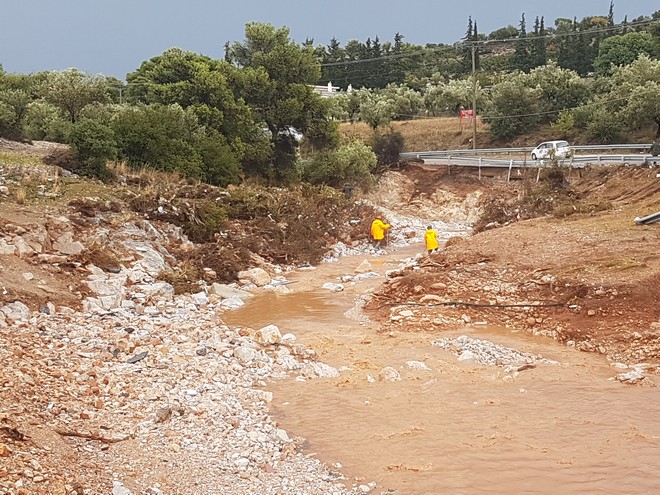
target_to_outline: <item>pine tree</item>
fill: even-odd
[[[464,38],[463,59],[462,67],[464,73],[468,74],[472,72],[472,54],[473,46],[474,44],[475,56],[475,63],[477,68],[479,65],[479,58],[478,47],[476,47],[477,38],[477,24],[470,16],[468,20],[468,25],[466,35]]]
[[[545,33],[544,20],[542,16],[540,21],[538,15],[535,20],[534,31],[534,39],[531,46],[531,52],[530,56],[533,67],[541,66],[546,64],[547,60]]]
[[[611,0],[608,15],[608,24],[609,26],[613,26],[614,24],[614,4],[613,0]]]
[[[398,83],[402,83],[405,79],[408,66],[408,63],[405,58],[395,58],[397,57],[388,60],[384,70],[388,75],[389,82]],[[390,52],[394,55],[397,55],[403,52],[404,45],[403,41],[405,36],[398,32],[394,36],[394,42]]]
[[[478,44],[475,49],[475,66],[478,71],[480,65],[479,48]],[[477,22],[475,19],[473,29],[473,38],[472,40],[475,44],[478,40],[478,35]]]
[[[511,60],[513,68],[519,70],[526,72],[529,72],[531,67],[530,58],[530,52],[528,44],[526,26],[525,15],[523,12],[519,26],[518,40],[515,45],[515,51]]]

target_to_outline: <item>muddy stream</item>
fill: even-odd
[[[347,476],[346,485],[376,482],[378,486],[372,493],[422,494],[660,494],[660,393],[658,389],[623,385],[610,379],[618,373],[601,355],[581,353],[550,340],[500,328],[468,326],[447,332],[377,334],[378,323],[364,320],[355,309],[356,299],[383,282],[385,270],[396,268],[402,260],[421,251],[419,244],[380,256],[354,256],[289,275],[291,294],[260,293],[240,309],[222,315],[227,325],[257,328],[272,323],[298,336],[298,342],[317,350],[320,360],[342,370],[339,378],[301,381],[294,379],[272,384],[274,417],[291,435],[305,437],[305,451]],[[508,381],[502,368],[458,360],[454,354],[430,344],[433,339],[468,335],[557,361],[559,365],[541,364]],[[320,289],[324,282],[337,282],[337,276],[353,275],[357,265],[367,258],[381,277],[346,285],[343,293]],[[399,370],[401,382],[378,382],[379,371],[388,365]],[[406,361],[423,361],[429,369],[408,369]]]

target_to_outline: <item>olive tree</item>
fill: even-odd
[[[365,97],[360,106],[360,117],[362,121],[366,123],[374,130],[382,126],[389,124],[396,115],[396,109],[392,100],[388,98],[383,97],[380,93],[372,91],[364,95]]]
[[[490,101],[486,108],[484,119],[490,126],[490,133],[497,138],[511,138],[537,127],[541,121],[540,113],[542,108],[540,97],[541,89],[536,87],[532,88],[525,84],[526,74],[518,73],[493,86]]]
[[[660,83],[660,60],[654,60],[645,55],[641,55],[637,60],[627,66],[615,68],[610,79],[610,91],[604,98],[609,101],[609,109],[611,113],[617,113],[632,129],[638,129],[651,123],[658,124],[656,139],[660,134]]]
[[[67,116],[71,123],[75,123],[78,119],[81,111],[86,105],[96,102],[104,103],[109,101],[108,86],[104,77],[99,75],[88,75],[74,68],[63,71],[57,71],[48,73],[42,89],[44,98],[61,109]]]
[[[411,119],[417,116],[423,106],[423,98],[420,93],[404,85],[388,84],[381,94],[382,98],[389,100],[394,111],[394,118],[401,120]]]

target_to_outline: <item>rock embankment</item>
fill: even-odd
[[[294,335],[284,334],[272,325],[256,331],[247,328],[233,329],[223,325],[216,308],[197,305],[191,297],[154,298],[141,315],[130,307],[91,316],[61,307],[55,314],[36,313],[15,306],[11,325],[0,329],[0,457],[0,493],[22,494],[171,493],[292,493],[351,493],[332,472],[314,458],[298,452],[302,439],[291,438],[269,414],[268,405],[273,395],[265,389],[266,382],[292,374],[302,380],[335,375],[337,370],[315,361],[315,353],[296,344]]]

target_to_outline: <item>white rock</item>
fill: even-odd
[[[345,290],[344,289],[344,285],[342,284],[328,282],[323,284],[321,288],[323,289],[330,290],[333,292],[337,292]]]
[[[257,352],[253,349],[249,347],[245,346],[239,346],[233,350],[233,355],[243,363],[249,363],[255,360],[257,356]]]
[[[133,264],[132,269],[145,272],[155,278],[159,273],[167,268],[167,264],[163,256],[150,244],[146,242],[128,241],[124,243],[125,247],[131,251],[141,255],[142,259]]]
[[[419,302],[423,304],[428,304],[439,303],[443,302],[443,298],[437,295],[431,294],[426,294],[420,298]]]
[[[277,429],[275,435],[278,440],[284,443],[288,443],[292,441],[291,440],[286,431],[282,429]]]
[[[16,248],[18,256],[22,257],[30,255],[34,253],[34,251],[26,241],[21,237],[16,237],[14,240],[14,244]]]
[[[287,333],[283,335],[281,340],[283,344],[291,345],[292,344],[296,342],[297,338],[294,334],[290,333]]]
[[[13,255],[15,254],[17,250],[16,246],[5,243],[7,242],[3,239],[0,239],[0,255]]]
[[[634,370],[624,373],[617,375],[616,379],[622,383],[635,384],[643,380],[646,376],[644,372],[640,369],[634,369]]]
[[[262,328],[257,331],[255,337],[258,342],[269,345],[282,343],[282,336],[279,329],[276,325],[271,325],[266,326]]]
[[[424,362],[411,360],[412,361],[407,361],[406,364],[407,368],[413,370],[430,370],[430,369]]]
[[[324,363],[316,362],[314,363],[310,363],[310,367],[315,375],[321,378],[335,378],[339,376],[339,371],[335,368],[331,366]]]
[[[24,273],[23,272],[22,276],[25,281],[30,281],[34,279],[34,275],[32,273],[28,272]]]
[[[238,297],[234,296],[233,296],[226,299],[223,299],[220,304],[222,308],[230,310],[231,309],[236,309],[241,307],[246,304],[243,300]]]
[[[209,300],[205,292],[203,291],[193,294],[191,294],[191,298],[192,298],[194,303],[198,305],[207,305],[209,304]]]
[[[113,486],[112,495],[132,495],[132,492],[125,487],[123,485],[121,482],[115,480],[114,482],[113,480]]]
[[[404,317],[410,317],[414,316],[414,312],[411,310],[404,310],[399,312],[399,316]]]
[[[0,310],[5,315],[6,319],[11,321],[16,322],[28,321],[31,313],[29,308],[26,305],[19,301],[16,301],[3,306]]]
[[[137,291],[144,293],[144,297],[151,298],[157,296],[163,298],[167,300],[171,300],[174,296],[175,291],[173,286],[167,282],[161,281],[151,283],[147,284],[140,284],[136,285],[131,288],[134,292]]]
[[[212,294],[218,296],[223,299],[227,299],[233,297],[244,299],[246,298],[253,297],[253,294],[247,291],[241,290],[226,284],[213,283],[209,289],[209,294]]]
[[[390,366],[389,366],[380,370],[378,377],[379,381],[391,382],[400,381],[401,379],[400,375],[396,369]]]
[[[457,358],[459,361],[474,360],[475,356],[473,352],[467,350],[462,352],[461,353]]]

